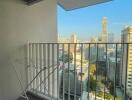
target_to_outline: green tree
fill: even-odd
[[[90,87],[92,91],[96,91],[96,81],[93,76],[90,76]]]
[[[116,99],[114,100],[122,100],[122,98],[120,97],[116,97]]]
[[[71,63],[73,61],[73,57],[72,53],[69,53],[65,51],[63,55],[62,53],[62,56],[58,59],[61,61],[65,63],[69,63],[67,62]]]
[[[95,75],[96,73],[96,65],[95,64],[91,64],[90,67],[90,73],[91,75]]]
[[[109,81],[108,86],[109,89],[111,94],[114,95],[114,82],[113,81]]]

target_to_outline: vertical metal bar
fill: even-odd
[[[50,44],[48,44],[48,52],[47,50],[48,54],[48,58],[47,56],[48,60],[48,76],[50,73]],[[48,95],[50,95],[50,75],[48,78]]]
[[[83,88],[82,76],[83,70],[82,65],[83,67],[82,61],[83,63],[83,44],[81,44],[81,96],[80,100],[82,100],[82,96]]]
[[[43,53],[42,48],[42,44],[39,44],[39,58],[40,64],[39,62],[40,66],[40,70],[44,69],[43,68],[42,65],[43,67],[43,55],[42,57]],[[42,76],[43,72],[41,72],[40,75],[40,82],[41,84],[42,80],[43,74]],[[40,92],[42,92],[42,84],[40,87]]]
[[[105,67],[105,83],[107,79],[107,42],[105,45],[106,52],[105,50],[106,54],[106,58]],[[104,86],[104,100],[105,100],[105,84]]]
[[[38,71],[37,60],[37,44],[35,44],[35,59],[34,57],[35,61],[35,76],[36,76]],[[36,85],[35,84],[35,89],[37,89],[38,79],[36,78],[35,83]]]
[[[68,44],[68,100],[70,100],[70,94],[71,96],[70,91],[70,44]]]
[[[30,66],[30,50],[29,52],[30,48],[30,44],[28,42],[27,47],[27,79],[28,85],[30,83],[31,79],[31,74],[29,73],[31,73],[30,69],[32,69],[28,66]],[[30,91],[31,87],[30,85],[28,89],[29,89]]]
[[[33,44],[33,79],[36,75],[36,46],[37,45]],[[33,89],[36,89],[36,78],[33,83]]]
[[[55,80],[54,77],[55,72],[54,74],[54,44],[52,44],[52,72],[53,70],[52,79],[52,98],[54,95],[54,89],[55,91],[54,85],[55,81],[54,83]]]
[[[43,56],[44,62],[44,66],[45,68],[47,64],[46,63],[46,44],[43,44]],[[43,78],[45,83],[46,83],[46,78],[45,80],[46,74],[46,70],[44,70],[44,78]],[[44,84],[44,94],[46,94],[46,88],[45,90],[46,85]]]
[[[40,69],[39,60],[39,43],[37,43],[36,46],[36,67],[37,65],[36,75],[37,75]],[[40,83],[40,74],[37,78],[36,76],[36,81],[37,87]],[[38,91],[40,91],[40,87],[39,85]]]
[[[89,43],[88,55],[88,100],[90,100],[89,98],[90,94],[89,96],[90,90],[90,45]]]
[[[76,72],[77,74],[76,67],[76,44],[74,44],[74,100],[76,100]]]
[[[33,63],[33,46],[34,45],[30,44],[30,49],[29,47],[30,51],[30,67],[29,65],[31,72],[31,81],[33,78],[33,70],[34,72]],[[33,89],[33,84],[31,84],[31,89]]]
[[[122,64],[120,77],[121,81],[120,79],[121,82],[121,86],[122,84],[122,76],[124,63],[123,61],[124,57],[124,43],[121,44],[122,48],[122,52],[121,56]]]
[[[98,44],[96,44],[97,48],[97,52],[96,65],[96,88],[97,88],[97,80],[98,68]],[[96,100],[97,90],[97,89],[95,91],[95,100]]]
[[[126,67],[125,74],[126,72],[125,77],[125,100],[127,100],[127,80],[128,74],[127,76],[128,72],[128,58],[129,48],[129,44],[127,43],[125,44],[127,49],[126,54],[127,52],[126,63]]]
[[[62,64],[63,62],[62,68],[63,74],[62,72],[63,76],[61,77],[63,77],[62,81],[63,79],[63,100],[65,100],[65,75],[64,62],[64,44],[62,44]]]
[[[59,43],[57,43],[57,98],[59,99],[60,98],[59,93],[59,86],[60,88],[59,79]]]
[[[118,48],[116,43],[116,53],[115,58],[116,56],[115,61],[116,61],[115,72],[114,85],[114,100],[115,100],[116,96],[116,85],[117,73],[117,50]]]
[[[36,73],[35,77],[38,73],[38,68],[39,70],[38,61],[38,44],[35,44],[36,46],[35,50],[36,48],[36,52],[35,56],[36,54],[35,58],[36,62],[35,60],[36,64]],[[39,81],[37,76],[36,79],[36,88],[39,84]],[[37,87],[36,89],[38,89]]]

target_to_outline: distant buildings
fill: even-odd
[[[120,77],[120,59],[118,56],[117,61],[116,63],[116,59],[113,55],[113,57],[109,57],[107,63],[107,76],[110,80],[114,82],[115,80],[115,73],[116,75],[116,86],[119,86],[119,81],[120,83],[119,79],[120,81],[119,75]]]
[[[90,63],[95,63],[97,59],[99,61],[104,61],[104,53],[105,55],[104,48],[102,47],[97,47],[97,45],[93,45],[95,46],[91,46],[89,47],[84,49],[84,55],[86,60],[90,60],[92,62]],[[98,58],[97,55],[97,50],[98,52]],[[89,52],[89,50],[90,50],[90,51]],[[89,55],[89,53],[90,53],[90,54]]]
[[[121,84],[123,89],[125,89],[125,85],[126,85],[127,91],[127,93],[132,95],[132,44],[127,44],[129,45],[125,44],[123,45],[122,46],[122,50],[121,48],[122,53],[121,60],[121,69],[120,69],[122,73],[120,77],[121,77]],[[128,27],[126,28],[122,31],[122,35],[121,40],[122,38],[121,42],[124,43],[128,43],[132,42],[132,27]],[[127,76],[127,80],[126,78]]]
[[[115,42],[114,39],[114,34],[112,33],[108,33],[108,43],[114,43]],[[115,46],[113,44],[109,44],[108,47],[108,49],[111,49]]]
[[[75,34],[73,34],[69,37],[71,38],[67,38],[59,36],[58,41],[60,43],[66,43],[61,45],[60,44],[60,48],[63,49],[63,45],[64,45],[64,51],[68,52],[68,50],[69,48],[71,53],[72,53],[76,50],[74,50],[75,46],[76,43],[80,43],[79,42],[78,38],[77,40],[77,35]],[[77,51],[79,49],[79,45],[77,44],[76,47]],[[68,44],[69,43],[71,44]],[[72,43],[73,43],[73,44],[72,45]],[[69,45],[69,46],[68,47],[68,45]]]
[[[77,38],[78,37],[74,34],[71,35],[70,43],[77,43],[78,42]]]

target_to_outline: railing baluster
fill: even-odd
[[[48,68],[45,66],[47,65],[46,60],[46,44],[43,44],[43,53],[44,63],[44,67]],[[43,79],[46,84],[46,78],[45,80],[46,74],[46,70],[44,70],[44,79]],[[46,85],[44,83],[44,94],[46,94]]]
[[[36,71],[36,75],[37,75],[40,69],[39,60],[39,44],[37,42],[36,47],[36,67],[37,67]],[[40,75],[36,78],[36,82],[37,86],[40,84]],[[39,86],[38,91],[40,91],[40,87]]]
[[[97,54],[96,61],[96,85],[95,96],[95,100],[96,100],[97,92],[97,80],[98,68],[98,44],[96,44],[96,50],[97,48],[96,56]]]
[[[33,65],[33,55],[32,57],[33,51],[32,53],[33,48],[32,44],[28,45],[31,47],[29,47],[30,51],[29,49],[30,53],[30,59],[29,57],[30,61],[30,65],[29,68],[30,66],[31,76],[31,81],[33,78],[33,70],[34,72]],[[33,89],[33,84],[31,84],[31,89]]]
[[[42,44],[39,44],[39,56],[40,66],[40,70],[44,69],[43,68],[43,58],[42,54],[43,56]],[[44,72],[40,73],[40,84],[42,81],[43,73]],[[42,85],[40,88],[40,92],[42,92],[42,87],[43,89]]]
[[[124,50],[124,45],[125,44],[121,43],[121,51],[122,49],[121,54],[121,72],[120,76],[121,88],[123,83],[122,82],[122,78],[123,74],[122,76],[123,70],[124,61],[123,63]]]
[[[65,68],[64,63],[64,44],[62,44],[62,59],[61,57],[62,61],[62,65],[63,63],[62,68],[62,70],[63,74],[62,72],[63,76],[62,74],[63,80],[62,78],[63,82],[63,90],[62,88],[63,92],[63,100],[65,100],[65,70],[64,66]]]
[[[124,96],[125,100],[129,99],[127,97],[127,83],[128,79],[127,81],[128,73],[128,59],[129,47],[130,44],[126,43],[125,44],[125,45],[127,49],[126,53],[127,53],[126,59],[127,63],[126,64],[126,68],[125,73],[126,71],[125,76],[125,87],[124,92],[125,98]]]
[[[47,47],[48,51],[47,49],[48,55],[47,59],[48,57],[48,66],[47,64],[48,68],[48,76],[50,72],[50,67],[49,69],[50,63],[50,44],[48,44],[48,49]],[[48,78],[48,95],[50,95],[50,75]]]
[[[36,46],[37,45],[33,44],[33,69],[34,67],[33,73],[33,77],[37,76],[36,75]],[[33,83],[33,89],[37,88],[36,87],[36,78],[35,81]]]
[[[37,58],[37,44],[35,44],[35,70],[36,68],[35,73],[35,77],[37,75],[38,71]],[[37,76],[35,83],[36,84],[35,88],[37,87],[38,83],[38,78]],[[38,89],[36,89],[36,90],[37,90]]]
[[[31,79],[31,74],[30,61],[30,44],[28,42],[27,47],[27,75],[28,85],[30,83]],[[31,84],[28,89],[29,91],[31,88]]]
[[[29,64],[30,66],[30,53],[29,55],[30,50],[29,52],[30,48],[29,43],[27,45],[27,50],[26,55],[27,53],[27,60],[26,58],[27,62],[27,71],[26,69],[27,73],[27,80],[28,84],[29,84],[31,80],[30,69]],[[30,91],[31,87],[30,85],[28,89],[29,89]]]
[[[76,67],[76,44],[74,44],[74,100],[76,100],[76,72],[77,74]]]
[[[83,93],[82,94],[83,90],[83,86],[82,77],[83,67],[82,69],[83,63],[82,65],[83,59],[83,44],[81,44],[81,75],[80,73],[81,77],[81,98],[80,99],[82,100],[82,95]]]
[[[70,100],[70,44],[68,44],[68,100]]]
[[[107,80],[107,47],[108,47],[106,42],[105,47],[106,58],[105,63],[105,84]],[[105,93],[106,95],[105,91],[107,91],[105,89],[106,87],[104,83],[104,100],[105,100]]]
[[[59,44],[57,42],[57,98],[59,99],[60,98],[59,93],[59,86],[60,88],[59,79]]]
[[[54,75],[55,73],[53,71],[52,78],[52,99],[54,96],[54,90],[55,90],[54,86],[55,82],[54,83],[55,80]],[[54,44],[52,44],[52,72],[54,69]]]
[[[116,65],[115,67],[115,71],[114,84],[114,100],[116,99],[116,84],[117,74],[116,76],[117,72],[117,48],[118,50],[117,44],[115,44],[116,48],[115,46],[116,51],[115,49],[116,52],[115,55],[116,53],[115,58]]]
[[[88,100],[90,100],[89,98],[90,94],[89,96],[90,90],[90,47],[91,45],[89,43],[88,49],[89,47],[88,52]]]

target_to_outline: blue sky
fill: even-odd
[[[75,10],[71,11],[66,11],[62,9],[62,8],[58,6],[58,31],[60,35],[65,37],[69,37],[71,34],[76,33],[78,37],[82,40],[87,40],[91,37],[94,36],[98,36],[101,32],[101,21],[104,16],[106,16],[108,20],[108,32],[114,33],[117,38],[118,38],[121,33],[121,31],[127,24],[127,26],[132,25],[132,0],[114,0],[111,2],[105,3],[93,6],[91,6]]]

